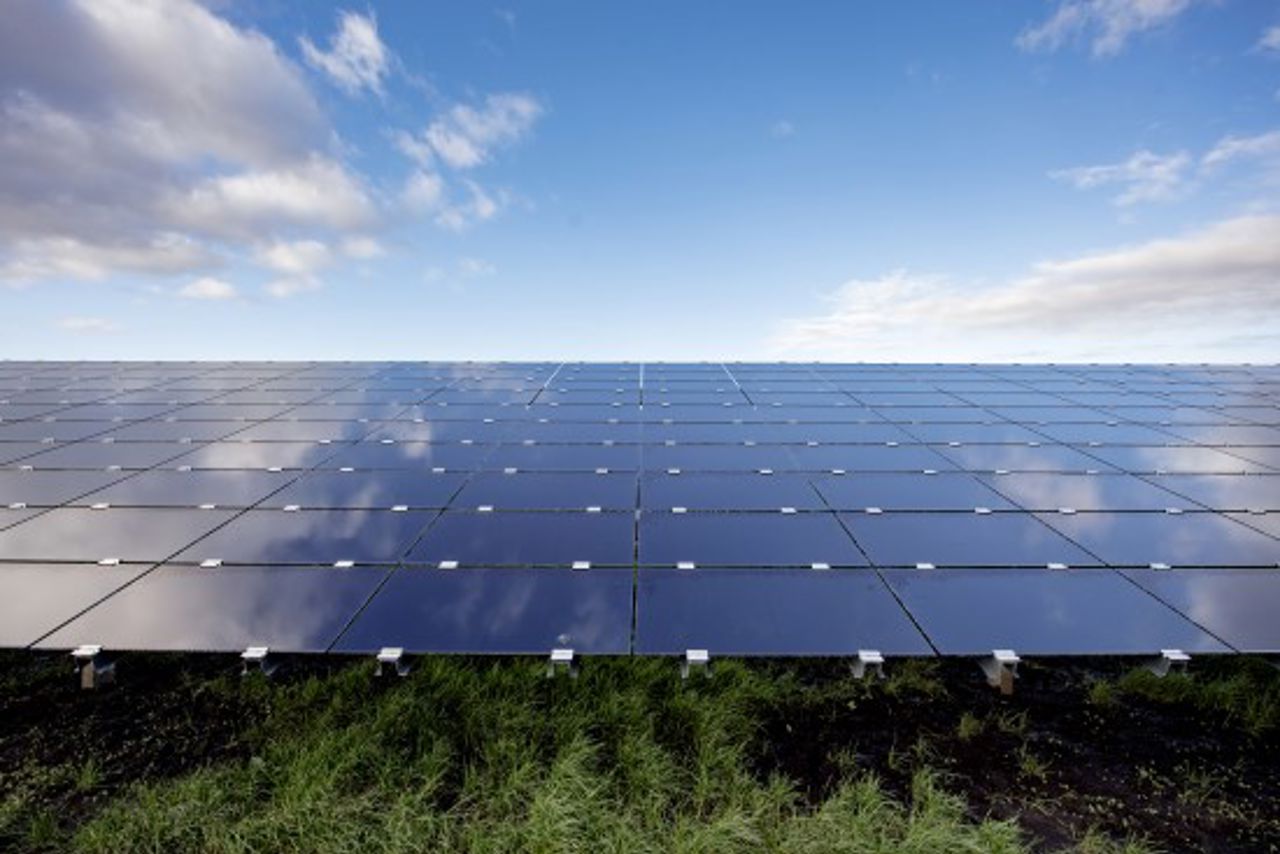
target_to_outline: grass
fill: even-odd
[[[757,772],[751,758],[759,746],[761,713],[808,690],[801,680],[724,661],[712,680],[681,684],[666,661],[591,661],[578,680],[540,678],[540,663],[429,659],[405,680],[375,680],[365,665],[289,684],[227,681],[223,690],[261,692],[270,711],[252,733],[249,759],[202,769],[173,781],[141,783],[115,799],[71,837],[55,841],[47,819],[30,825],[26,843],[89,851],[201,851],[748,852],[1021,852],[1029,849],[1015,823],[971,818],[964,800],[947,791],[939,775],[927,768],[928,748],[918,743],[905,750],[915,763],[907,793],[895,798],[875,776],[851,767],[818,802],[805,799],[790,780]],[[941,684],[927,668],[904,668],[904,674],[881,688],[900,693],[936,694]],[[97,769],[77,768],[75,785],[94,785]],[[876,686],[848,685],[849,703]]]
[[[1115,692],[1164,704],[1190,706],[1205,714],[1220,718],[1255,737],[1270,733],[1280,728],[1280,675],[1266,660],[1242,657],[1220,661],[1198,661],[1195,670],[1185,674],[1171,674],[1160,679],[1144,669],[1133,670],[1118,679],[1111,690],[1093,688],[1098,694],[1095,703]]]
[[[983,775],[1005,774],[1012,807],[997,812],[1024,819],[1040,798],[1051,812],[1065,754],[1022,707],[981,690],[971,710],[962,710],[967,671],[926,661],[897,661],[885,680],[856,681],[820,664],[718,662],[714,678],[680,682],[669,660],[592,660],[576,680],[543,678],[541,661],[425,657],[408,678],[375,678],[366,662],[311,676],[298,672],[280,679],[217,677],[179,686],[209,708],[245,709],[251,722],[234,732],[236,751],[125,786],[110,755],[79,755],[65,764],[0,769],[0,850],[175,851],[759,852],[1022,852],[1043,849],[1012,820],[993,820],[958,794],[967,784],[955,775],[957,755],[975,757]],[[1123,715],[1131,702],[1205,713],[1273,743],[1280,678],[1267,664],[1237,660],[1199,665],[1191,676],[1156,680],[1144,671],[1083,680],[1076,696],[1100,714]],[[1239,823],[1252,820],[1221,811],[1243,784],[1222,769],[1181,759],[1152,770],[1140,791]],[[1074,851],[1105,854],[1151,850],[1136,842],[1113,839],[1145,827],[1109,820],[1105,811],[1084,815],[1065,836]],[[92,804],[69,822],[50,793],[83,792]],[[925,725],[896,728],[889,724],[902,709],[919,714]],[[857,713],[859,726],[842,730],[841,719]],[[1104,824],[1112,835],[1088,829],[1091,818]],[[932,727],[927,709],[947,710]]]

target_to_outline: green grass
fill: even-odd
[[[1280,672],[1263,659],[1240,657],[1219,661],[1199,660],[1188,674],[1171,674],[1160,679],[1144,669],[1131,671],[1118,679],[1113,690],[1097,688],[1105,683],[1096,683],[1090,697],[1097,703],[1110,702],[1115,692],[1164,704],[1187,706],[1236,726],[1253,736],[1259,736],[1275,731],[1280,725]]]
[[[754,772],[750,752],[758,745],[760,712],[811,689],[794,678],[723,661],[714,679],[683,685],[667,661],[591,661],[577,680],[540,678],[540,663],[430,659],[405,680],[375,680],[364,665],[295,684],[230,686],[225,690],[269,691],[270,713],[251,735],[254,752],[249,760],[200,770],[178,780],[139,785],[115,800],[64,844],[79,851],[196,851],[751,852],[1021,852],[1027,850],[1018,828],[1010,822],[972,819],[963,800],[945,790],[937,774],[917,766],[905,797],[893,798],[876,778],[851,768],[820,803],[808,803],[791,781]],[[933,673],[908,671],[890,691],[937,692]],[[848,683],[849,703],[876,687]]]

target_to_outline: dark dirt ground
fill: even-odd
[[[1163,684],[1123,676],[1135,664],[1110,661],[1024,665],[1014,696],[1004,697],[989,687],[973,662],[953,661],[897,673],[874,692],[844,690],[845,671],[834,661],[763,665],[788,668],[802,687],[786,701],[760,710],[761,728],[753,753],[761,777],[780,772],[796,780],[815,802],[826,795],[841,771],[874,771],[892,791],[905,795],[913,769],[925,765],[941,771],[947,788],[967,798],[974,815],[1016,819],[1042,850],[1052,851],[1076,842],[1092,827],[1116,838],[1135,837],[1162,851],[1280,851],[1280,730],[1266,723],[1249,725],[1225,706],[1196,702],[1194,689],[1170,699]],[[0,804],[16,804],[64,831],[87,820],[133,782],[178,777],[197,768],[249,756],[254,725],[270,712],[270,685],[242,686],[237,661],[224,656],[130,656],[120,662],[117,684],[93,691],[82,691],[67,657],[5,652],[0,655]],[[295,680],[345,665],[342,661],[296,661],[276,679]],[[1252,679],[1241,688],[1246,703],[1253,684],[1280,685],[1268,664],[1255,662]],[[0,849],[32,846],[30,829],[20,840],[0,838]]]

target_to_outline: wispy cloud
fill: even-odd
[[[532,96],[524,93],[502,93],[487,96],[479,106],[457,104],[426,127],[421,138],[441,160],[454,169],[471,169],[488,161],[494,149],[512,144],[523,138],[531,129],[544,110],[541,104]]]
[[[117,332],[121,328],[113,321],[105,318],[84,316],[68,316],[58,320],[56,325],[59,329],[76,334],[103,334]]]
[[[1272,131],[1250,136],[1227,135],[1199,156],[1183,150],[1165,155],[1141,150],[1119,163],[1075,167],[1050,171],[1049,177],[1082,190],[1117,187],[1122,189],[1112,200],[1117,206],[1127,207],[1143,203],[1170,201],[1184,197],[1211,178],[1219,168],[1238,163],[1261,165],[1265,173],[1272,172],[1274,164],[1280,164],[1280,131]]]
[[[947,277],[913,275],[901,270],[875,279],[849,281],[827,296],[828,310],[820,315],[786,321],[769,342],[778,355],[809,358],[930,360],[935,359],[1001,360],[1122,358],[1135,359],[1242,358],[1248,356],[1232,343],[1255,335],[1254,357],[1266,358],[1266,344],[1274,348],[1280,323],[1280,215],[1258,215],[1226,220],[1184,235],[1035,265],[1027,274],[1007,282],[990,285],[957,282]]]
[[[1280,130],[1252,136],[1227,136],[1220,140],[1202,159],[1202,166],[1213,167],[1233,161],[1280,157]]]
[[[1023,29],[1014,42],[1024,51],[1054,51],[1068,43],[1082,39],[1089,40],[1094,56],[1103,57],[1118,54],[1132,36],[1167,24],[1189,9],[1198,0],[1061,0],[1053,14],[1045,22]]]
[[[277,299],[285,299],[322,288],[321,282],[313,277],[296,277],[275,280],[267,284],[265,288],[267,294]]]
[[[290,242],[277,242],[259,250],[258,259],[265,266],[278,273],[294,276],[309,276],[330,264],[334,258],[328,246],[318,240],[301,240]]]
[[[1257,46],[1260,50],[1280,53],[1280,24],[1267,29],[1260,38]]]
[[[791,121],[785,120],[778,120],[770,127],[770,134],[775,138],[785,138],[793,136],[797,130]]]
[[[338,14],[338,30],[331,36],[329,51],[320,50],[308,37],[300,37],[299,43],[308,64],[324,73],[337,85],[349,94],[357,94],[363,90],[383,95],[383,79],[389,74],[392,54],[379,37],[376,18],[371,14],[366,15],[344,10]]]
[[[496,267],[491,263],[483,259],[469,257],[465,257],[458,260],[458,268],[460,275],[470,278],[489,276],[496,273]]]
[[[1123,206],[1175,198],[1183,187],[1188,169],[1192,163],[1192,157],[1184,151],[1168,155],[1159,155],[1143,149],[1121,163],[1079,167],[1052,171],[1048,174],[1052,179],[1066,182],[1081,190],[1118,185],[1125,189],[1113,199],[1116,205]]]
[[[179,289],[178,295],[187,299],[206,301],[221,301],[235,299],[238,295],[236,288],[227,281],[211,277],[201,277],[190,282]]]

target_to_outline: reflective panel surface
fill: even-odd
[[[828,512],[686,513],[653,511],[642,513],[639,530],[639,562],[644,565],[675,567],[684,562],[700,566],[790,566],[810,568],[814,563],[832,566],[863,566],[867,563],[834,514]]]
[[[26,647],[150,569],[150,564],[105,567],[94,564],[42,564],[0,563],[0,647]]]
[[[553,645],[620,655],[639,647],[674,654],[703,646],[754,654],[846,654],[861,647],[932,651],[879,573],[900,580],[913,613],[945,654],[1003,642],[1036,654],[1149,652],[1152,642],[1208,652],[1208,635],[1241,649],[1272,650],[1265,619],[1271,573],[1280,572],[1280,400],[1280,365],[1075,365],[366,362],[8,362],[0,365],[0,572],[11,631],[0,644],[20,647],[57,630],[57,642],[117,643],[142,649],[237,649],[251,644],[314,652],[398,644],[427,651],[546,653]]]
[[[375,652],[384,646],[401,647],[411,652],[523,654],[548,654],[552,648],[571,648],[576,655],[629,653],[632,603],[632,575],[630,570],[499,569],[449,570],[404,568],[396,571],[335,647],[342,652]]]
[[[455,561],[461,566],[539,565],[570,566],[575,562],[586,561],[594,565],[630,566],[633,562],[634,519],[632,513],[598,512],[476,512],[448,511],[435,522],[408,556],[410,562],[436,564],[442,561]]]
[[[1190,652],[1228,652],[1226,646],[1109,569],[1047,570],[1040,568],[967,569],[957,568],[941,570],[883,570],[884,578],[930,641],[942,655],[989,655],[993,649],[1012,649],[1021,655],[1153,655],[1164,649],[1180,649]]]
[[[1124,570],[1123,574],[1200,626],[1211,632],[1240,652],[1264,654],[1280,654],[1280,570],[1220,569],[1151,570]]]
[[[278,652],[325,652],[390,570],[370,568],[335,569],[326,567],[247,566],[211,568],[160,566],[38,643],[40,648],[69,648],[92,642],[114,650],[170,650],[240,652],[250,646],[267,646]]]
[[[877,575],[869,570],[813,571],[641,569],[638,576],[635,650],[637,654],[683,655],[690,649],[707,649],[712,656],[853,656],[861,649],[877,650],[887,655],[927,655],[933,652]]]
[[[95,562],[107,559],[118,559],[125,562],[162,561],[231,519],[234,511],[211,510],[149,509],[111,507],[107,509],[70,508],[54,509],[0,532],[0,561],[47,561]]]
[[[300,510],[291,512],[278,510],[250,510],[235,518],[229,525],[175,556],[174,561],[199,563],[209,560],[246,564],[279,563],[331,565],[336,562],[387,563],[399,560],[417,536],[437,514],[430,511],[393,512],[389,510]]]
[[[1044,514],[1041,519],[1110,565],[1144,567],[1157,563],[1176,567],[1191,566],[1276,566],[1280,563],[1280,542],[1221,515],[1205,512],[1188,512],[1179,514],[1155,513],[1080,513],[1072,515]]]

